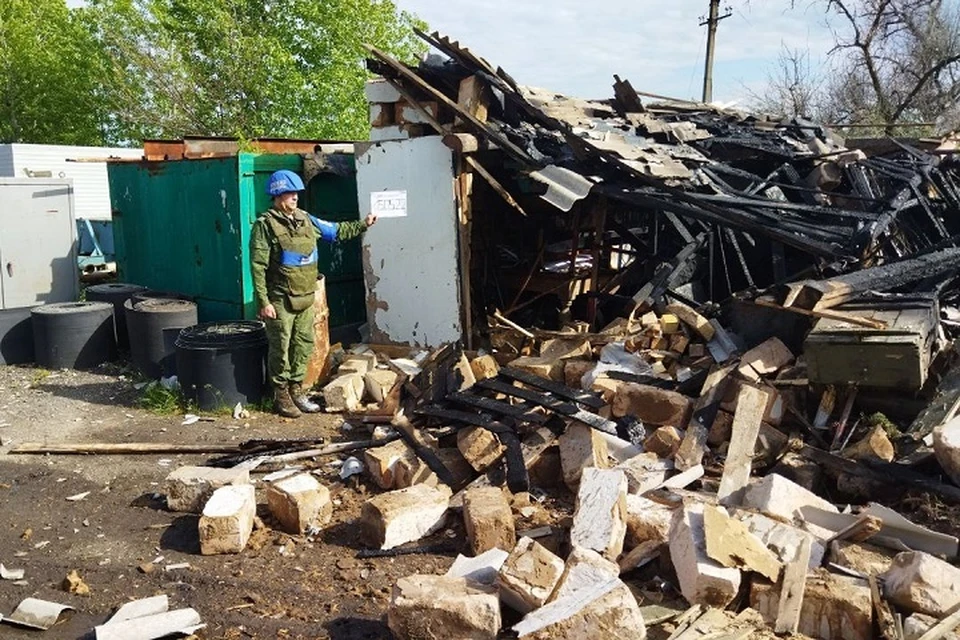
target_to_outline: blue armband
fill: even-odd
[[[330,243],[337,241],[337,224],[322,220],[312,215],[308,214],[309,219],[313,225],[320,233],[323,240]]]
[[[280,261],[282,266],[297,267],[310,265],[316,263],[318,259],[318,252],[316,248],[309,254],[301,254],[293,251],[285,250],[281,250]]]

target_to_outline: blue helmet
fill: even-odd
[[[275,197],[285,193],[301,191],[305,189],[302,179],[294,172],[286,169],[274,172],[268,179],[266,190],[268,195]]]

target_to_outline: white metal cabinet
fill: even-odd
[[[5,309],[76,300],[78,295],[76,236],[73,208],[73,188],[71,180],[28,178],[0,178],[0,301]]]
[[[361,218],[371,211],[371,192],[406,191],[406,215],[402,217],[383,217],[364,234],[363,255],[367,295],[367,316],[373,342],[406,343],[429,347],[461,339],[462,332],[458,243],[458,221],[454,189],[453,152],[443,144],[441,136],[427,136],[406,140],[373,143],[365,150],[357,146],[357,184]]]

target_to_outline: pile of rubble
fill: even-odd
[[[815,402],[808,420],[802,360],[775,337],[748,349],[737,336],[684,304],[676,304],[616,322],[595,334],[568,332],[524,343],[525,356],[465,353],[453,344],[430,352],[394,346],[358,345],[347,354],[327,389],[344,388],[343,380],[377,370],[394,374],[377,404],[362,396],[348,419],[352,436],[369,427],[372,441],[344,443],[360,449],[365,480],[383,490],[363,504],[357,526],[363,554],[390,555],[427,552],[431,535],[463,529],[463,552],[443,575],[415,574],[396,581],[386,619],[396,638],[495,638],[507,630],[521,638],[581,638],[592,632],[615,638],[664,637],[685,640],[709,637],[770,637],[787,632],[817,638],[936,638],[960,624],[959,539],[923,527],[875,501],[848,507],[841,498],[857,492],[882,496],[888,504],[909,486],[927,488],[949,501],[960,501],[960,489],[895,462],[904,440],[880,424],[844,430],[834,411]],[[164,488],[171,510],[199,513],[198,535],[202,554],[242,552],[257,525],[257,497],[249,472],[293,458],[255,451],[217,461],[232,468],[186,467],[169,474]],[[280,530],[315,537],[332,519],[330,492],[307,470],[265,475],[263,498]],[[935,429],[933,462],[953,474],[960,451],[960,420]],[[342,450],[332,448],[297,453],[301,460]],[[847,432],[851,444],[829,446]]]
[[[954,348],[960,232],[960,183],[955,140],[847,140],[812,122],[761,117],[640,93],[617,77],[612,100],[585,101],[519,85],[505,72],[443,36],[419,34],[442,54],[410,67],[371,47],[370,68],[384,77],[368,85],[374,143],[437,135],[456,153],[457,166],[477,179],[460,183],[461,238],[471,246],[461,265],[467,346],[483,345],[487,353],[443,347],[404,371],[388,362],[402,354],[381,352],[380,364],[399,374],[379,413],[391,416],[400,440],[364,452],[367,475],[385,491],[365,504],[360,524],[367,545],[409,553],[459,511],[466,534],[464,552],[445,575],[412,575],[396,583],[387,621],[397,638],[496,637],[505,631],[523,638],[644,637],[647,627],[673,639],[801,634],[816,638],[939,638],[960,623],[958,538],[916,525],[889,506],[918,489],[944,502],[959,503],[960,373]]]
[[[541,342],[538,355],[519,357],[500,367],[492,354],[469,359],[451,347],[432,353],[420,373],[401,382],[420,399],[404,407],[415,420],[394,419],[402,439],[364,451],[367,477],[386,491],[364,504],[360,524],[364,543],[378,549],[417,552],[417,542],[451,523],[452,512],[460,511],[466,537],[464,553],[444,575],[413,575],[397,582],[387,620],[397,638],[463,637],[494,638],[507,626],[522,638],[580,638],[588,630],[602,629],[605,637],[642,637],[646,624],[671,624],[677,638],[699,638],[722,630],[733,637],[761,637],[774,631],[800,633],[816,638],[873,638],[876,623],[885,637],[919,637],[946,616],[945,625],[957,625],[960,599],[957,538],[920,527],[880,504],[842,510],[820,495],[836,495],[825,480],[884,482],[889,495],[899,478],[885,478],[870,463],[891,459],[895,447],[882,429],[866,429],[840,456],[803,443],[789,414],[794,408],[791,391],[797,367],[794,355],[775,338],[737,355],[736,339],[688,309],[674,306],[671,313],[645,315],[634,329],[619,323],[595,337],[573,333]],[[648,348],[640,345],[678,335],[704,346],[705,355]],[[936,440],[946,466],[958,450],[946,445],[949,435]],[[618,368],[631,358],[651,371],[641,374]],[[692,609],[661,606],[671,595],[685,599]],[[613,345],[620,349],[619,366],[601,360]],[[829,428],[808,426],[819,441],[832,435]],[[942,496],[956,500],[956,492],[943,484]],[[576,495],[572,510],[563,495]],[[666,387],[683,384],[686,394]]]
[[[646,104],[628,82],[616,78],[613,100],[587,102],[517,85],[508,74],[440,35],[420,35],[448,58],[409,67],[372,48],[370,66],[384,78],[368,85],[374,142],[437,134],[455,152],[462,171],[479,177],[471,191],[460,181],[462,242],[471,249],[461,264],[467,349],[451,344],[428,352],[388,345],[360,345],[345,354],[322,393],[328,410],[371,430],[371,440],[298,450],[296,442],[256,448],[216,461],[231,469],[181,468],[167,479],[168,506],[201,514],[198,529],[202,553],[241,552],[256,524],[256,495],[248,473],[264,464],[363,449],[344,463],[343,478],[360,469],[382,491],[363,504],[358,526],[363,544],[381,554],[420,553],[431,534],[463,524],[463,552],[444,575],[411,575],[396,582],[386,620],[397,638],[555,638],[668,636],[672,639],[767,637],[790,632],[816,638],[941,639],[960,624],[958,537],[919,526],[890,507],[918,490],[939,501],[960,504],[960,360],[951,340],[960,324],[956,278],[960,268],[960,176],[955,141],[846,141],[815,123],[754,117],[703,104],[659,98]],[[320,530],[331,518],[330,493],[309,472],[266,476],[266,500],[281,529],[299,534]]]

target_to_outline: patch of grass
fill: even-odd
[[[266,413],[274,413],[274,403],[273,394],[266,390],[261,398],[258,402],[247,404],[245,408],[251,411],[256,411]]]
[[[52,373],[51,371],[42,368],[36,370],[31,381],[30,386],[31,388],[36,387],[42,384]]]
[[[890,420],[882,412],[876,412],[865,417],[863,423],[866,428],[870,429],[876,426],[880,426],[892,441],[902,435],[901,431],[897,425]]]
[[[164,387],[157,382],[151,382],[144,387],[141,395],[137,402],[140,407],[159,415],[168,415],[180,412],[184,409],[185,403],[182,394],[177,390],[171,390]]]

